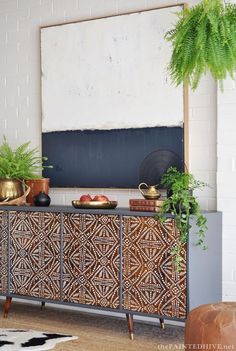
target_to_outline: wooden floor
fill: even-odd
[[[183,342],[183,327],[168,326],[163,330],[160,329],[158,321],[156,326],[135,322],[135,341],[129,340],[126,323],[125,319],[95,315],[82,312],[66,311],[47,307],[41,312],[40,306],[35,306],[14,302],[7,320],[0,317],[1,323],[1,328],[23,328],[54,332],[65,333],[79,336],[78,340],[58,344],[53,350],[62,351],[147,351],[170,350],[184,350],[181,346]]]

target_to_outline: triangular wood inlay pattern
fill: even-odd
[[[7,279],[8,273],[7,268],[7,264],[8,256],[7,258],[8,252],[8,215],[7,211],[0,211],[0,289],[1,293],[5,293],[7,292],[7,288],[8,278]]]
[[[64,230],[63,285],[63,300],[71,302],[109,308],[118,308],[119,286],[119,217],[114,215],[67,214],[64,214]]]
[[[186,318],[186,245],[182,246],[182,259],[180,272],[176,273],[171,253],[171,249],[175,244],[179,237],[179,232],[176,230],[175,221],[170,219],[163,225],[152,217],[139,217],[132,216],[123,218],[123,303],[123,308],[129,310],[148,313],[155,313],[164,316],[182,318]]]
[[[10,215],[11,249],[10,256],[11,275],[10,292],[13,294],[17,294],[25,296],[38,297],[53,300],[60,300],[60,214],[47,212],[34,212],[12,211]]]

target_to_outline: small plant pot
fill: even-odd
[[[40,179],[33,179],[27,180],[25,181],[26,185],[30,187],[30,192],[26,199],[28,204],[34,205],[34,198],[41,192],[45,192],[43,193],[48,194],[49,190],[49,183],[50,179],[48,178],[42,178]]]

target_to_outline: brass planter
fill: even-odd
[[[10,200],[15,199],[23,195],[24,193],[23,185],[21,181],[14,179],[0,179],[0,201],[3,201],[7,199]]]

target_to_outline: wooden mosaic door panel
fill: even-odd
[[[0,211],[0,293],[7,293],[8,273],[7,261],[8,259],[8,213],[5,211]]]
[[[10,230],[11,234],[10,243],[10,266],[11,272],[10,293],[53,300],[60,300],[60,214],[56,213],[30,212],[21,212],[10,212]]]
[[[148,313],[152,313],[164,316],[182,318],[186,318],[186,249],[183,245],[182,253],[183,257],[180,272],[176,273],[172,258],[170,252],[179,236],[178,232],[176,229],[174,220],[170,219],[166,224],[162,225],[152,217],[135,217],[132,216],[123,218],[123,289],[122,293],[123,299],[123,308],[129,310]]]
[[[69,214],[64,214],[64,221],[63,278],[63,300],[70,302],[110,308],[118,308],[119,304],[119,217],[112,215]]]

